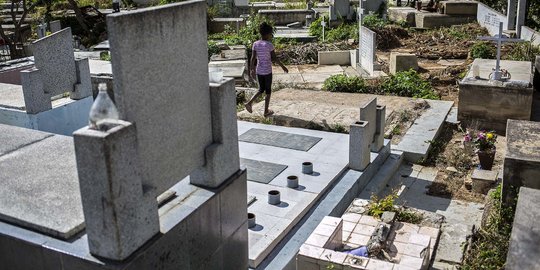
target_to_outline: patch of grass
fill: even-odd
[[[461,269],[468,270],[483,269],[496,270],[505,268],[507,254],[514,216],[514,208],[503,206],[501,202],[501,185],[499,185],[496,191],[491,194],[491,198],[493,201],[493,206],[490,212],[486,225],[478,230],[473,236],[473,240],[465,258]]]
[[[477,58],[490,59],[494,58],[495,54],[495,49],[493,45],[491,43],[483,41],[479,41],[475,43],[474,43],[471,49],[470,53],[472,58]]]
[[[215,41],[209,40],[208,43],[208,57],[209,61],[212,55],[220,53],[221,51],[219,47]]]
[[[333,75],[327,79],[325,81],[323,85],[323,90],[334,92],[363,93],[367,91],[367,86],[366,82],[363,78],[357,77],[349,77],[340,73],[339,75]]]
[[[392,193],[383,198],[378,198],[377,196],[373,195],[371,196],[367,211],[368,215],[375,217],[380,218],[384,212],[389,211],[396,211],[395,207],[394,206],[394,202],[398,197],[397,192],[392,192]]]
[[[401,125],[402,124],[398,124],[394,126],[391,131],[391,135],[400,135],[402,134]]]
[[[397,213],[396,220],[401,222],[405,222],[415,224],[419,224],[423,219],[423,215],[419,213],[412,211],[404,209],[398,212]]]
[[[111,61],[111,56],[109,52],[101,52],[100,55],[100,60],[107,61]]]
[[[341,24],[333,28],[329,28],[328,25],[325,28],[325,42],[333,43],[334,42],[345,41],[349,39],[353,39],[358,40],[358,36],[359,32],[357,23],[352,23],[343,21]],[[316,36],[321,42],[323,38],[322,36],[323,32],[322,21],[326,21],[329,19],[325,16],[321,16],[310,25],[309,32],[311,36]]]
[[[506,55],[505,59],[517,61],[529,61],[534,63],[535,61],[536,55],[540,55],[540,46],[536,46],[529,41],[525,41],[527,42],[523,42],[512,44],[512,50]]]
[[[370,15],[365,16],[362,21],[362,25],[368,28],[373,30],[380,29],[384,28],[388,23],[387,21],[374,14],[370,14]]]
[[[391,94],[399,96],[418,98],[431,99],[437,100],[441,98],[438,95],[433,89],[430,83],[422,78],[419,73],[412,69],[411,70],[398,72],[395,74],[390,76],[384,80],[380,87],[382,91],[387,94]]]
[[[328,131],[338,133],[344,133],[344,134],[348,133],[346,129],[342,124],[337,123],[331,126],[330,127]]]

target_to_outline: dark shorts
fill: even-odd
[[[272,74],[265,75],[261,75],[257,74],[257,77],[259,85],[259,93],[263,93],[263,92],[269,95],[271,94],[272,76]]]

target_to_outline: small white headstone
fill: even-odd
[[[375,53],[376,47],[376,33],[365,27],[361,25],[360,35],[359,50],[360,66],[367,71],[370,75],[374,75],[374,67],[376,59]]]

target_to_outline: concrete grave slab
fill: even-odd
[[[30,132],[24,128],[14,127],[0,124],[0,141],[2,142],[0,145],[0,157],[8,153],[16,150],[20,148],[40,141],[46,138],[53,136],[52,134],[38,131]]]
[[[55,135],[49,135],[31,130],[23,130],[11,127],[9,130],[20,134],[28,144],[19,146],[15,149],[11,149],[11,153],[0,156],[0,177],[3,187],[0,191],[0,219],[29,229],[35,230],[44,234],[63,239],[68,239],[84,229],[84,222],[73,146],[70,137]]]
[[[40,39],[32,43],[33,53],[34,51],[35,66],[42,75],[44,92],[52,96],[59,95],[68,92],[72,92],[77,81],[76,68],[72,42],[72,35],[71,28],[67,28]]]
[[[25,105],[23,91],[21,85],[2,83],[0,83],[0,107],[9,108],[20,110],[25,110]]]
[[[289,166],[285,165],[249,159],[242,158],[240,161],[241,166],[247,169],[248,174],[247,179],[251,181],[267,184],[271,181],[284,170]]]
[[[322,139],[318,137],[307,136],[289,133],[274,131],[262,129],[251,129],[239,136],[239,141],[266,145],[302,151],[308,151]]]
[[[137,127],[139,153],[143,166],[144,184],[156,187],[156,196],[175,184],[178,180],[190,174],[194,168],[203,166],[205,161],[205,148],[212,143],[210,96],[208,81],[208,59],[206,31],[198,31],[206,28],[206,4],[198,1],[190,1],[177,5],[168,5],[133,11],[128,13],[118,13],[107,16],[107,20],[114,78],[115,99],[122,119],[135,123]],[[175,68],[171,69],[161,69],[164,63]],[[157,94],[147,89],[161,89]],[[155,20],[156,15],[162,19]]]

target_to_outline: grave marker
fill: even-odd
[[[502,76],[502,72],[500,68],[501,52],[501,46],[503,42],[519,42],[524,40],[519,39],[515,39],[507,38],[503,36],[503,24],[501,21],[499,24],[499,32],[497,36],[493,37],[489,37],[483,36],[477,38],[481,40],[496,41],[497,43],[497,47],[496,66],[493,72],[493,76],[490,76],[489,80],[497,80],[499,81],[503,79]]]
[[[364,69],[371,75],[373,75],[375,70],[374,66],[376,59],[375,53],[376,49],[376,33],[365,27],[361,25],[360,30],[359,54],[360,62],[360,66]]]

